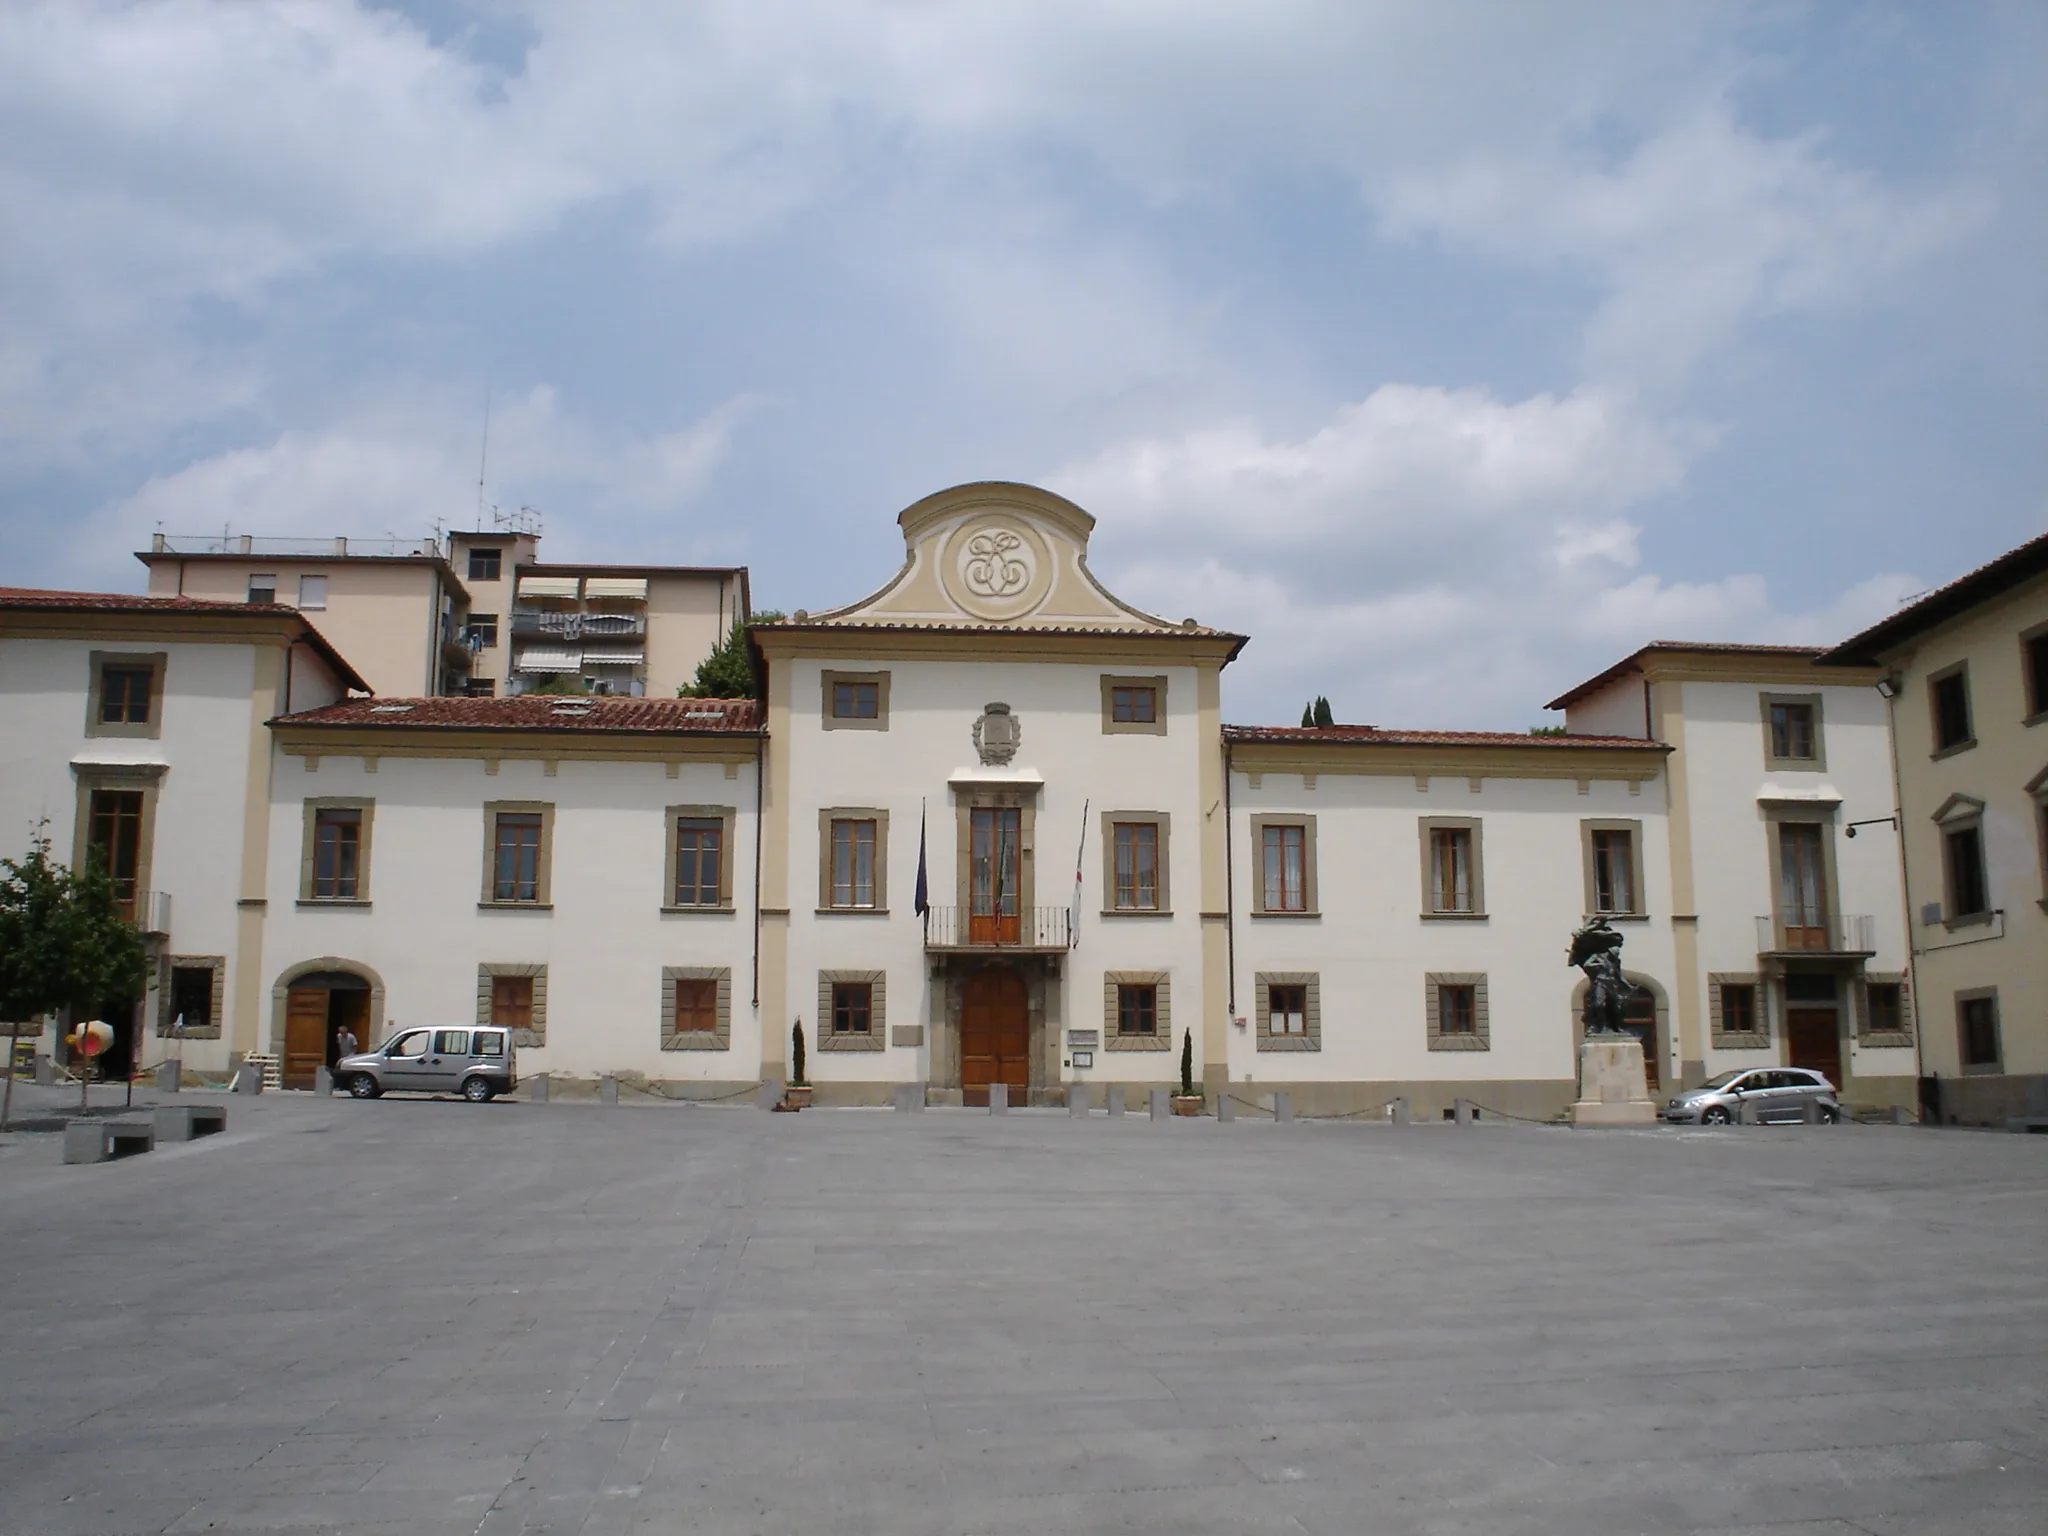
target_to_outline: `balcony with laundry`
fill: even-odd
[[[645,693],[648,582],[645,577],[585,576],[524,571],[516,586],[517,603],[508,618],[513,649],[510,672],[510,692],[527,692],[551,677],[577,677],[593,693],[638,696]]]

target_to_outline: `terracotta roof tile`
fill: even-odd
[[[1820,665],[1877,665],[1888,649],[1994,598],[2048,570],[2048,533],[2004,553],[1973,570],[1926,593],[1824,654]]]
[[[760,709],[754,700],[619,697],[530,694],[495,698],[454,697],[354,699],[277,718],[271,723],[299,727],[364,727],[441,730],[605,731],[650,734],[754,733],[760,726]]]
[[[1361,746],[1494,746],[1549,750],[1592,747],[1661,752],[1670,750],[1662,743],[1638,738],[1588,735],[1546,736],[1499,732],[1384,729],[1367,725],[1337,725],[1322,727],[1260,727],[1225,725],[1224,738],[1233,743],[1258,743],[1319,744]]]
[[[1595,676],[1577,685],[1546,705],[1545,709],[1562,709],[1618,678],[1640,670],[1643,659],[1653,654],[1734,654],[1817,660],[1827,648],[1820,646],[1801,646],[1716,642],[1696,642],[1656,640],[1646,644]]]

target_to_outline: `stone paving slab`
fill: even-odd
[[[0,1137],[0,1277],[11,1303],[0,1331],[0,1531],[12,1536],[263,1533],[878,1532],[964,1536],[1070,1531],[1370,1533],[1686,1532],[1788,1536],[2039,1536],[2048,1491],[2048,1140],[1890,1127],[1576,1133],[1552,1128],[1074,1119],[1058,1112],[768,1115],[741,1108],[327,1100],[270,1093],[231,1103],[231,1132],[117,1164],[63,1167],[54,1135]]]

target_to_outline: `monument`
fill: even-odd
[[[1579,1054],[1579,1094],[1570,1114],[1573,1126],[1646,1125],[1658,1121],[1657,1107],[1649,1096],[1642,1042],[1625,1026],[1626,1005],[1637,989],[1627,978],[1620,963],[1624,937],[1603,917],[1590,918],[1573,934],[1568,963],[1584,971],[1589,983],[1583,1014],[1584,1035]]]

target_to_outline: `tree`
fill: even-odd
[[[1318,696],[1313,707],[1314,713],[1313,724],[1319,728],[1332,726],[1335,722],[1330,704],[1326,697]]]
[[[1529,734],[1533,737],[1560,737],[1570,734],[1566,725],[1548,724],[1531,728]]]
[[[0,1020],[8,1021],[6,1088],[0,1091],[0,1129],[7,1125],[14,1074],[13,1038],[18,1028],[42,1016],[68,1011],[80,1018],[94,1014],[111,997],[141,994],[147,976],[141,931],[120,916],[113,884],[96,850],[80,872],[52,860],[46,824],[37,825],[26,860],[0,859],[0,982]],[[81,1108],[85,1107],[86,1081],[81,1075]]]
[[[1313,728],[1315,724],[1313,702],[1304,705],[1300,724],[1302,728]]]
[[[694,683],[678,688],[678,697],[719,698],[753,698],[758,690],[749,651],[748,634],[753,625],[780,621],[785,615],[777,610],[756,611],[746,620],[736,619],[726,638],[698,665]]]
[[[800,1087],[807,1086],[805,1048],[801,1019],[797,1018],[793,1023],[792,1028],[791,1086]]]
[[[542,682],[526,690],[530,695],[584,695],[588,693],[588,686],[577,674],[557,673],[549,676]]]
[[[1196,1095],[1192,1075],[1193,1069],[1192,1036],[1190,1030],[1184,1030],[1184,1040],[1180,1063],[1181,1085],[1181,1093],[1184,1098]]]

